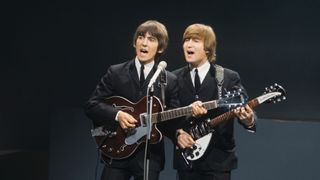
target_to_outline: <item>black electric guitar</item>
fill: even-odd
[[[119,124],[116,131],[111,131],[104,127],[98,127],[91,130],[91,133],[95,140],[102,154],[113,159],[123,159],[129,157],[137,148],[141,143],[145,142],[149,128],[147,127],[148,121],[148,116],[146,112],[147,101],[147,97],[142,98],[139,102],[133,103],[122,97],[118,96],[114,96],[106,99],[106,103],[117,109],[128,113],[138,120],[138,123],[135,128],[125,129],[122,129]],[[187,106],[163,111],[163,107],[160,100],[154,96],[153,100],[151,120],[151,134],[149,142],[153,144],[160,142],[162,138],[162,133],[156,128],[156,123],[162,122],[180,117],[191,115],[192,106]],[[245,104],[244,103],[244,98],[242,93],[238,91],[238,92],[229,93],[228,97],[225,97],[221,99],[205,102],[202,105],[207,109],[213,109],[219,107],[233,107]]]
[[[186,159],[191,161],[196,160],[202,157],[206,150],[212,137],[212,132],[214,131],[214,127],[223,122],[227,120],[232,119],[236,117],[235,113],[233,111],[229,111],[209,120],[196,123],[191,122],[191,124],[186,130],[194,139],[196,143],[193,147],[183,150],[182,154]],[[266,87],[264,94],[254,99],[253,99],[246,103],[252,108],[253,108],[261,104],[266,103],[272,102],[274,103],[279,102],[286,99],[286,92],[284,88],[277,84],[275,84],[267,88]]]

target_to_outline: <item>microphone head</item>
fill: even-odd
[[[158,67],[157,68],[162,70],[166,68],[167,64],[165,61],[161,61],[158,65]]]

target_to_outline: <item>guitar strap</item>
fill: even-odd
[[[217,85],[218,93],[218,98],[221,99],[222,97],[222,87],[224,80],[224,68],[221,66],[216,64],[214,65],[215,69],[215,72]]]

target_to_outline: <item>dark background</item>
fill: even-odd
[[[1,47],[0,145],[0,176],[16,179],[21,177],[33,179],[56,178],[61,172],[59,164],[68,164],[77,172],[75,176],[70,175],[69,179],[87,176],[93,178],[89,172],[93,171],[96,157],[95,146],[90,137],[90,122],[83,114],[82,107],[108,66],[133,58],[132,36],[137,26],[146,20],[155,19],[166,25],[170,38],[168,50],[163,58],[168,64],[167,70],[173,70],[184,65],[181,40],[184,29],[192,23],[204,23],[212,26],[217,36],[217,63],[239,72],[243,83],[252,98],[261,95],[265,87],[277,83],[282,85],[287,91],[287,100],[274,105],[265,105],[256,109],[258,115],[262,120],[260,129],[248,149],[259,152],[268,160],[273,157],[274,161],[258,166],[266,170],[258,173],[269,174],[268,166],[275,165],[281,156],[291,168],[298,162],[296,156],[301,157],[301,153],[314,152],[310,160],[319,160],[320,145],[317,140],[320,136],[314,128],[319,127],[320,113],[318,109],[320,100],[319,70],[320,14],[320,3],[313,0],[249,1],[186,1],[182,2],[166,1],[71,1],[25,1],[19,0],[2,2],[0,7],[1,15]],[[264,140],[269,141],[270,136],[263,136],[264,132],[275,137],[271,140],[277,148],[290,147],[291,143],[296,144],[297,153],[287,158],[278,152],[276,157],[261,146]],[[74,163],[73,156],[89,160],[84,171],[79,171],[81,163]],[[307,165],[301,171],[310,170],[310,174],[315,173],[308,158],[301,158]],[[240,154],[242,146],[251,138],[245,137],[238,140]],[[240,167],[247,167],[251,163],[242,159]],[[288,156],[293,149],[288,148],[283,153]],[[286,172],[281,171],[277,177],[281,179]],[[240,174],[236,173],[236,177],[245,177]],[[293,174],[291,179],[299,176]],[[275,128],[266,129],[270,125]],[[245,153],[247,147],[242,147]],[[171,163],[170,158],[167,163]]]

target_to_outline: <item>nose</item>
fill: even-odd
[[[148,42],[148,38],[144,38],[142,42],[142,44],[146,46]]]

